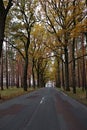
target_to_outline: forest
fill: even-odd
[[[61,88],[61,87],[66,91],[71,91],[75,94],[77,92],[77,88],[81,88],[81,90],[86,92],[86,99],[87,97],[87,0],[0,0],[0,87],[1,91],[5,89],[16,86],[18,88],[22,87],[26,92],[28,88],[34,87],[32,88],[38,88],[45,87],[45,85],[48,81],[52,81],[56,87]]]

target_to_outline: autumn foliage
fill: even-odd
[[[87,15],[86,17],[87,11],[87,4],[86,0],[29,0],[31,1],[25,0],[20,0],[15,2],[11,1],[13,4],[12,8],[9,8],[9,12],[7,18],[5,22],[4,39],[3,54],[2,52],[1,63],[1,89],[3,89],[6,85],[8,89],[10,85],[11,86],[23,87],[26,92],[28,87],[44,87],[46,83],[50,80],[58,87],[63,87],[64,90],[69,91],[72,89],[74,94],[76,91],[76,87],[81,87],[83,91],[87,90]],[[7,7],[8,3],[6,1],[3,5],[4,8]],[[0,21],[0,27],[2,24]],[[3,3],[2,0],[0,2]],[[1,14],[0,17],[1,20]],[[1,34],[0,37],[1,39]]]

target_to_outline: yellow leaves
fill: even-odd
[[[83,22],[82,20],[82,23],[78,23],[75,28],[71,31],[71,35],[69,36],[73,37],[77,37],[82,33],[87,32],[87,22],[86,18]]]
[[[45,30],[43,26],[44,25],[36,24],[34,26],[33,32],[32,30],[32,34],[36,36],[40,34],[40,35],[43,34],[44,34]]]
[[[67,31],[63,29],[59,29],[61,30],[58,30],[57,35],[60,36],[65,35],[63,34]]]
[[[23,44],[20,39],[17,39],[16,41],[17,45],[16,43],[17,48],[21,49],[19,50],[23,49]]]
[[[5,8],[6,6],[7,8],[8,2],[8,0],[3,0]]]
[[[21,0],[21,4],[24,9],[25,6],[25,0]]]
[[[34,28],[31,33],[32,41],[31,45],[30,43],[30,47],[29,51],[31,55],[30,55],[32,58],[33,56],[36,61],[41,60],[39,61],[43,60],[41,61],[45,60],[43,61],[47,60],[47,56],[49,55],[50,51],[50,49],[45,45],[47,45],[51,44],[49,43],[53,41],[51,41],[50,40],[49,35],[46,31],[43,24],[35,24]],[[44,62],[43,64],[45,64]]]
[[[17,17],[19,20],[23,17],[21,15],[17,15]]]

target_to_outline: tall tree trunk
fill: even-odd
[[[78,86],[80,89],[81,86],[81,84],[80,81],[81,83],[80,78],[80,67],[79,63],[80,64],[78,59],[77,63],[77,67],[78,77]]]
[[[18,89],[19,87],[19,73],[18,71],[16,78],[16,85]]]
[[[2,49],[3,45],[4,35],[5,23],[5,19],[0,12],[0,59],[1,57]],[[0,11],[1,11],[1,10],[0,9]]]
[[[57,62],[57,85],[59,89],[61,87],[60,78],[60,64],[58,59]]]
[[[2,49],[4,37],[5,23],[7,15],[10,9],[13,4],[12,1],[14,0],[9,0],[8,3],[7,7],[5,9],[4,5],[3,0],[0,0],[0,59],[1,57]]]
[[[16,74],[16,85],[18,89],[19,87],[19,62],[18,60],[16,67],[17,65]]]
[[[8,43],[6,41],[6,87],[8,90],[8,51],[7,53],[8,49],[8,44],[7,46]]]
[[[86,100],[87,98],[87,59],[86,61]]]
[[[87,99],[87,73],[86,73],[86,99]],[[86,45],[87,45],[87,31],[85,32],[85,36],[86,36]],[[87,0],[85,0],[85,4],[87,9]],[[87,28],[87,25],[86,25],[86,28]],[[86,70],[87,70],[87,69]],[[86,72],[87,72],[87,71]]]
[[[67,46],[64,47],[65,57],[65,85],[66,91],[70,91],[69,84],[69,70],[68,57],[68,51]]]
[[[3,87],[3,53],[2,51],[1,62],[1,90],[5,89]]]
[[[29,89],[31,86],[31,77],[29,76],[28,80],[29,84]]]
[[[11,86],[11,74],[9,70],[8,75],[8,86]]]
[[[43,72],[41,72],[40,75],[40,86],[41,88],[44,87],[45,83],[44,81]]]
[[[22,89],[23,87],[23,75],[24,63],[23,65],[21,60],[19,64],[20,64],[20,85]]]
[[[72,60],[73,58],[72,67],[72,81],[73,93],[76,93],[76,78],[75,65],[75,38],[73,38],[72,49]],[[73,3],[73,8],[74,6],[73,13],[73,22],[75,28],[76,25],[76,20],[74,14],[75,16],[76,10],[76,0],[74,0]]]
[[[20,80],[20,85],[22,89],[23,87],[23,77],[21,75]]]
[[[80,89],[81,85],[81,81],[80,72],[80,59],[78,59],[77,62],[77,85]],[[78,45],[77,47],[78,43],[78,41],[77,39],[76,46],[76,52],[77,58],[79,56],[78,53]]]
[[[11,86],[14,87],[15,85],[15,70],[13,61],[12,60],[11,67]]]
[[[39,64],[38,62],[37,74],[37,87],[40,87],[40,75],[39,68]]]
[[[25,61],[24,67],[23,78],[23,85],[24,91],[27,91],[27,76],[28,64],[28,56],[27,54]]]
[[[34,58],[32,62],[33,63],[32,68],[32,74],[33,86],[35,89],[35,79],[34,66]]]
[[[73,39],[72,50],[72,60],[73,58],[72,67],[72,81],[73,93],[76,93],[76,78],[75,65],[75,38]]]
[[[65,87],[64,78],[64,64],[62,60],[62,86],[64,89],[65,91]]]
[[[30,32],[28,32],[27,44],[26,42],[25,47],[25,61],[23,75],[23,85],[24,91],[28,91],[27,90],[28,85],[27,87],[27,81],[28,77],[27,79],[28,75],[28,53],[30,42]]]
[[[83,92],[86,87],[86,80],[85,67],[85,60],[84,56],[85,52],[83,51],[85,51],[84,44],[84,34],[82,34],[82,56],[83,54],[82,63],[82,67],[83,65],[82,69],[83,67],[82,78],[82,88]]]

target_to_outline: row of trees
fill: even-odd
[[[74,88],[73,89],[73,93],[76,93],[76,86],[80,87],[87,90],[87,62],[86,58],[87,54],[87,23],[86,14],[87,0],[59,0],[60,1],[52,0],[29,0],[31,1],[25,0],[19,0],[15,2],[12,0],[7,1],[1,0],[0,6],[0,10],[7,13],[4,19],[4,25],[3,32],[5,27],[5,33],[4,33],[0,32],[0,34],[5,34],[4,40],[5,48],[2,55],[1,64],[1,87],[3,90],[3,74],[5,71],[6,79],[6,83],[7,89],[9,84],[13,85],[22,86],[26,92],[29,84],[30,87],[31,80],[31,76],[34,88],[37,84],[38,87],[45,86],[45,84],[48,80],[52,80],[56,82],[56,86],[63,86],[64,90],[70,91],[70,87]],[[3,17],[1,12],[0,18]],[[2,23],[0,23],[1,29],[2,27]],[[4,39],[0,35],[1,40]],[[3,42],[1,42],[1,49]],[[13,2],[13,7],[12,5]],[[8,13],[9,10],[9,15]],[[7,75],[12,75],[10,76]]]
[[[87,1],[83,0],[84,1],[76,0],[70,0],[72,1],[66,0],[59,0],[61,1],[49,0],[51,1],[47,0],[43,1],[44,0],[40,0],[41,6],[43,10],[43,13],[44,17],[43,22],[46,22],[46,25],[47,29],[50,33],[54,33],[56,39],[56,43],[54,43],[55,48],[56,47],[57,52],[56,52],[58,57],[59,53],[61,53],[61,56],[63,62],[65,66],[64,67],[65,72],[64,73],[65,76],[64,77],[65,81],[64,79],[65,89],[68,91],[70,91],[69,76],[69,52],[71,52],[72,57],[71,63],[72,61],[72,82],[73,92],[76,93],[76,53],[76,42],[78,41],[77,38],[80,39],[82,39],[78,37],[82,37],[86,36],[86,43],[87,41],[87,23],[86,14],[87,10],[86,9],[87,5]],[[85,39],[81,40],[82,44],[83,44],[83,48],[82,49],[84,48],[84,40]],[[58,58],[58,65],[60,61],[60,58]],[[72,50],[69,49],[71,46]],[[84,53],[82,56],[84,57]],[[44,20],[45,18],[45,21]],[[55,50],[54,51],[55,53]],[[60,51],[61,49],[61,52]]]
[[[27,76],[27,88],[29,85],[29,87],[33,86],[35,89],[36,85],[37,87],[41,87],[45,86],[45,84],[49,77],[47,73],[47,72],[49,68],[49,64],[50,60],[48,60],[48,53],[49,55],[51,51],[44,45],[45,40],[46,41],[47,33],[42,25],[35,24],[37,25],[34,26],[34,30],[32,30],[31,37],[31,43],[29,48],[28,55],[29,56],[28,61]],[[17,88],[22,87],[24,88],[23,83],[23,79],[24,71],[25,65],[24,67],[25,62],[23,58],[25,51],[24,53],[24,48],[20,43],[18,44],[17,42],[17,44],[10,41],[7,40],[9,39],[6,39],[4,45],[5,43],[3,50],[3,54],[1,58],[1,87],[2,91],[4,89],[3,87],[5,84],[6,88],[8,88],[13,86],[17,86]],[[16,39],[16,41],[20,41],[20,39]],[[44,56],[43,54],[44,51]],[[38,34],[37,32],[38,30]],[[22,54],[23,52],[23,56]]]

